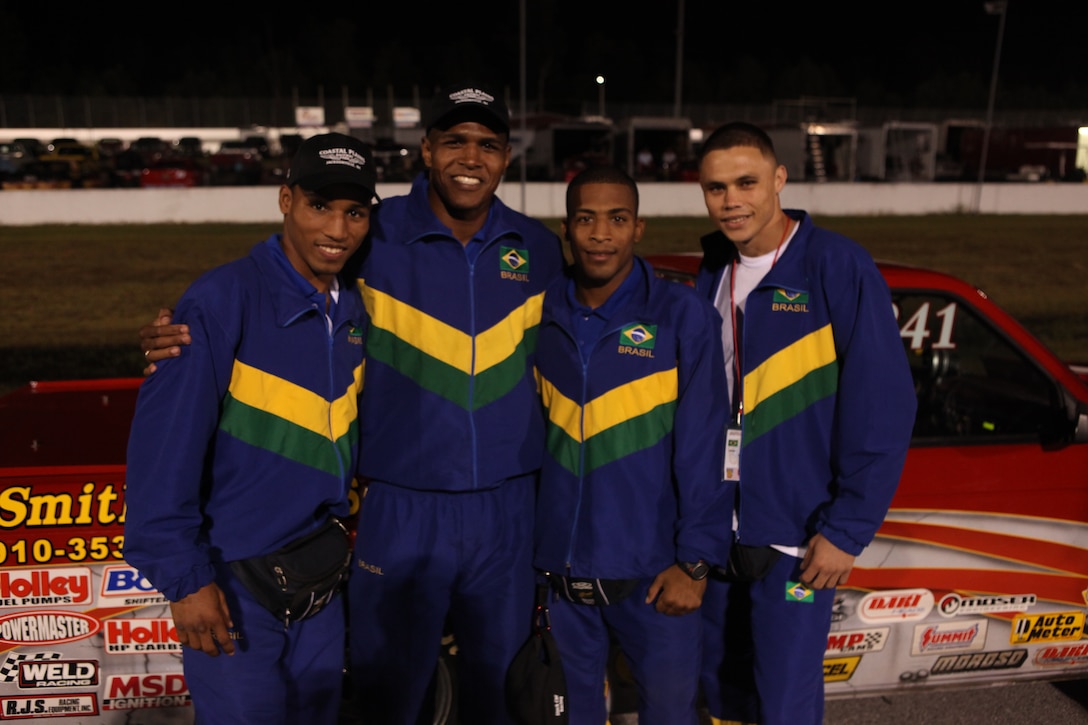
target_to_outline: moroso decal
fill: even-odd
[[[1017,615],[1013,620],[1010,630],[1010,644],[1024,644],[1028,643],[1080,639],[1084,631],[1085,612],[1051,612],[1051,613],[1031,615]]]
[[[101,629],[101,622],[97,619],[77,612],[48,611],[14,613],[0,617],[0,643],[19,645],[39,645],[71,642],[91,637]]]
[[[938,658],[931,669],[931,673],[935,675],[1020,668],[1029,654],[1023,647],[1018,649],[951,655],[944,655]]]

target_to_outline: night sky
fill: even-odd
[[[150,95],[276,95],[370,89],[406,96],[418,89],[423,95],[455,78],[478,77],[518,92],[522,49],[518,0],[482,0],[438,5],[401,1],[386,3],[294,3],[281,10],[258,3],[231,9],[200,2],[109,12],[100,4],[86,4],[42,16],[36,3],[0,2],[0,32],[7,60],[0,76],[0,93]],[[891,106],[978,106],[987,97],[1000,18],[986,13],[983,0],[917,0],[911,3],[804,3],[805,10],[789,11],[796,3],[684,0],[683,101],[694,103],[760,103],[803,96],[853,97],[863,104]],[[526,92],[530,101],[585,102],[597,97],[594,75],[604,74],[610,100],[670,104],[675,98],[678,0],[659,0],[642,9],[630,0],[526,0]],[[999,73],[1002,102],[1007,106],[1088,108],[1085,43],[1088,38],[1088,1],[1009,0]]]

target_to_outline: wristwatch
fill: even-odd
[[[709,574],[710,568],[708,563],[701,559],[696,562],[677,562],[677,565],[689,576],[694,580],[700,581],[706,578]]]

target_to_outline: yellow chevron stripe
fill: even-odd
[[[346,432],[357,416],[356,396],[362,385],[363,365],[355,367],[353,385],[330,406],[322,397],[305,388],[235,359],[229,390],[234,398],[245,404],[284,419],[322,436],[337,440]],[[333,427],[331,437],[329,431],[330,419]]]
[[[466,374],[472,374],[473,337],[385,293],[366,286],[364,281],[360,280],[365,305],[375,326],[392,332],[400,339],[430,356],[444,362]],[[525,330],[539,324],[543,299],[542,292],[532,297],[491,328],[477,335],[477,349],[476,374],[485,371],[509,358],[523,340]]]
[[[804,337],[773,355],[744,377],[744,412],[752,412],[759,403],[802,379],[805,375],[834,361],[836,356],[831,325],[828,324]]]
[[[559,392],[551,382],[545,379],[541,380],[541,392],[551,423],[561,428],[573,439],[578,441],[587,440],[601,432],[651,411],[662,404],[674,401],[678,393],[677,373],[675,369],[669,369],[635,380],[600,396],[585,406],[585,439],[582,438],[580,407],[577,403]]]

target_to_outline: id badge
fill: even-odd
[[[724,480],[731,481],[739,481],[739,470],[741,443],[741,428],[732,426],[727,429],[726,434],[724,464]]]

